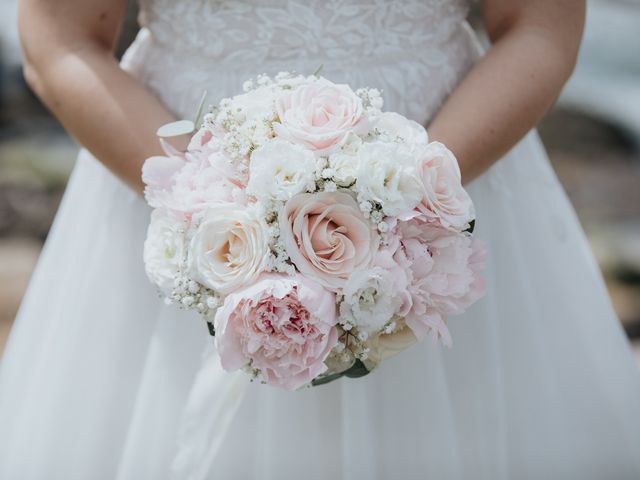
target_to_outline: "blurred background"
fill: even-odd
[[[590,0],[585,38],[576,72],[559,99],[556,106],[539,127],[553,164],[579,215],[605,276],[618,316],[631,339],[640,362],[640,0]],[[15,19],[15,0],[0,0],[0,347],[1,351],[54,216],[79,149],[27,89],[22,78],[21,63]],[[119,55],[136,33],[136,10],[132,3],[118,51]],[[472,16],[472,23],[477,24],[477,11]]]

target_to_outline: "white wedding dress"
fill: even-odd
[[[82,152],[14,327],[0,369],[0,480],[304,479],[308,480],[433,479],[640,479],[640,376],[578,222],[534,131],[469,188],[478,212],[477,235],[488,244],[488,295],[464,315],[450,321],[454,344],[451,350],[425,342],[388,361],[368,377],[290,393],[260,384],[246,384],[245,376],[223,373],[213,357],[212,341],[198,316],[164,305],[144,275],[141,252],[150,209],[87,152]],[[191,118],[204,88],[213,100],[239,92],[243,80],[258,73],[293,69],[308,74],[324,63],[324,75],[335,81],[382,88],[387,107],[426,124],[478,57],[478,44],[465,21],[468,2],[439,0],[237,0],[146,0],[141,6],[143,28],[122,62],[125,68],[147,85],[179,116]]]

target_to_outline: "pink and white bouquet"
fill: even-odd
[[[450,346],[451,338],[447,325],[448,316],[462,313],[484,293],[484,283],[480,275],[484,254],[471,235],[474,219],[474,205],[463,187],[456,158],[442,143],[430,142],[424,127],[398,114],[383,111],[380,91],[334,83],[322,77],[279,73],[274,79],[263,75],[244,83],[244,93],[221,101],[207,113],[184,153],[164,143],[166,155],[148,158],[143,169],[146,199],[153,210],[143,253],[148,276],[170,302],[201,313],[209,324],[223,368],[229,371],[243,369],[260,381],[287,389],[329,382],[341,376],[358,377],[370,372],[376,365],[428,335]]]

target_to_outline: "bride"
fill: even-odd
[[[584,19],[584,2],[487,0],[482,3],[486,29],[494,45],[484,56],[465,20],[468,0],[236,0],[142,0],[141,31],[119,66],[111,55],[127,1],[123,0],[20,0],[20,22],[27,82],[84,148],[10,337],[0,373],[0,478],[10,480],[137,479],[485,479],[640,479],[640,376],[578,222],[550,166],[533,127],[551,105],[573,69]],[[455,344],[451,350],[421,343],[389,361],[367,377],[289,393],[258,384],[243,385],[212,360],[213,345],[200,319],[161,302],[143,273],[142,248],[149,211],[141,197],[140,168],[145,158],[158,153],[157,127],[176,118],[191,117],[203,89],[210,91],[210,102],[238,92],[244,78],[289,69],[309,74],[321,63],[330,80],[383,89],[386,106],[428,126],[431,138],[449,146],[456,154],[477,209],[478,235],[488,245],[488,296],[450,325]]]

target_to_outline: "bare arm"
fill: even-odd
[[[25,61],[25,76],[30,86],[73,136],[112,171],[138,192],[142,192],[141,167],[145,158],[158,153],[159,147],[155,132],[159,126],[174,119],[158,100],[135,79],[120,68],[112,53],[126,5],[126,0],[19,0],[19,26]]]
[[[515,145],[542,117],[552,105],[574,68],[583,28],[585,11],[583,0],[485,0],[483,6],[486,28],[494,45],[488,54],[476,64],[448,100],[429,126],[430,137],[446,144],[457,155],[465,183],[477,177]]]

